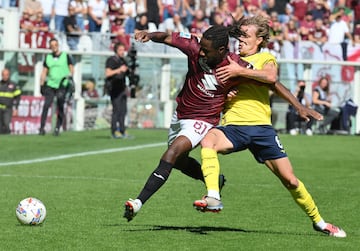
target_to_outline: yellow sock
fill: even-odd
[[[219,164],[217,152],[215,150],[208,148],[202,148],[201,151],[202,166],[201,167],[203,174],[207,190],[210,191],[217,192],[219,195],[219,182],[220,166]],[[214,197],[220,197],[218,196],[220,195],[216,196]]]
[[[299,180],[298,179],[299,186],[295,189],[293,189],[289,190],[292,196],[298,205],[302,208],[315,224],[321,221],[322,219],[320,215],[319,211],[313,199],[309,193],[306,189],[303,183]]]

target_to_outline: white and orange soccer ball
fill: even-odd
[[[44,221],[46,217],[46,208],[44,204],[38,199],[31,197],[26,198],[21,201],[20,201],[16,209],[16,216],[19,222],[25,225],[38,225],[44,222]]]

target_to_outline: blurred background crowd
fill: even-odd
[[[360,44],[360,0],[354,0],[55,0],[39,0],[7,1],[3,0],[2,7],[19,7],[20,28],[22,33],[20,47],[41,48],[46,48],[48,39],[54,36],[65,35],[70,50],[78,50],[82,35],[95,36],[99,33],[108,35],[110,42],[109,51],[114,43],[122,41],[129,50],[132,35],[136,30],[182,31],[194,33],[200,35],[211,25],[215,24],[230,25],[233,21],[231,14],[236,20],[243,16],[264,15],[269,17],[271,28],[271,40],[269,44],[269,49],[279,52],[284,40],[293,43],[300,41],[313,41],[320,45],[324,43],[355,44]]]

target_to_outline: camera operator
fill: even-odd
[[[288,132],[292,135],[297,135],[301,129],[301,123],[305,121],[301,119],[296,110],[293,106],[289,105],[288,110],[286,116],[287,124],[287,128]],[[300,103],[309,108],[311,107],[311,98],[305,92],[305,87],[306,85],[304,80],[298,80],[297,83],[297,87],[294,93],[294,96],[296,96]],[[311,119],[310,121],[306,123],[306,129],[305,131],[306,135],[311,136],[313,135],[312,128],[313,121]]]
[[[138,66],[137,61],[137,51],[134,44],[132,44],[129,50],[127,57],[127,59],[129,70],[128,74],[130,86],[130,96],[131,98],[135,98],[136,96],[136,92],[138,84],[140,79],[139,75],[135,73],[137,66]]]
[[[112,137],[118,139],[127,137],[125,130],[125,119],[127,111],[127,99],[126,76],[128,75],[129,71],[126,61],[124,57],[125,53],[125,45],[119,42],[114,45],[114,51],[115,55],[110,57],[106,60],[105,71],[105,90],[110,97],[112,104],[111,131]]]

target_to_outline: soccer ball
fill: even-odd
[[[46,216],[46,209],[44,204],[38,199],[31,197],[21,200],[16,209],[16,216],[19,222],[25,225],[38,225],[42,223],[45,220]]]

